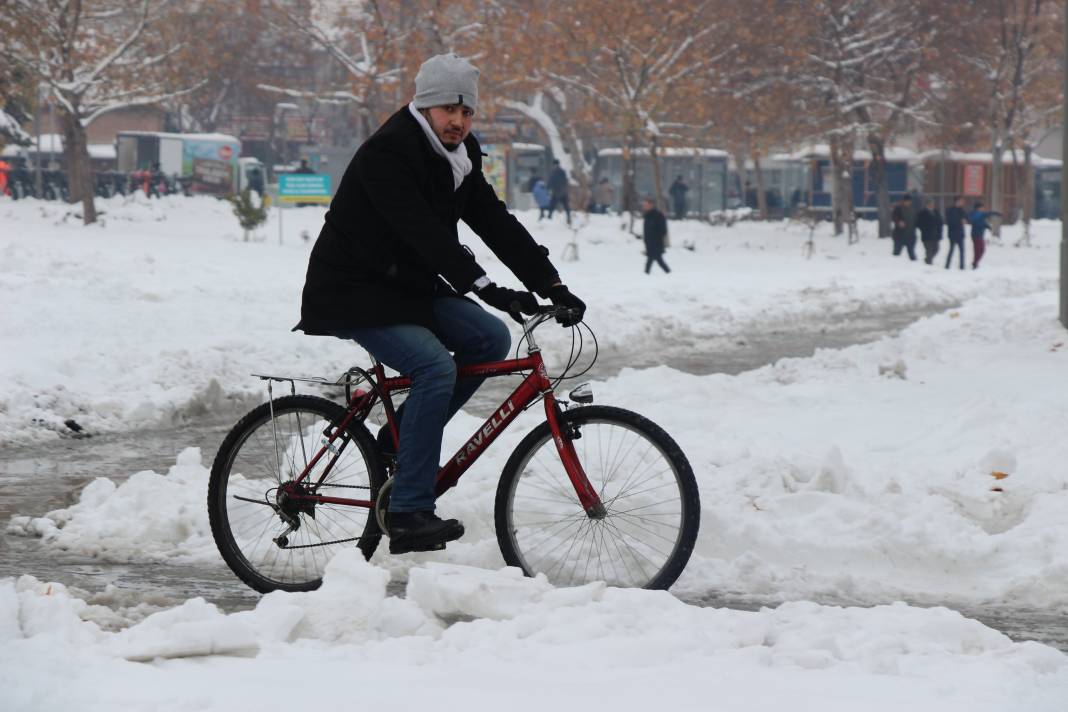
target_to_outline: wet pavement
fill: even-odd
[[[31,447],[5,448],[0,453],[0,527],[15,515],[41,515],[51,510],[71,505],[82,488],[95,477],[106,477],[118,482],[142,470],[165,472],[186,447],[200,447],[206,467],[233,423],[256,403],[237,399],[221,412],[195,418],[195,422],[167,424],[137,432],[107,434],[78,439],[68,438]],[[165,607],[198,595],[229,611],[253,607],[259,597],[235,578],[221,560],[213,564],[112,563],[42,547],[38,539],[2,534],[0,538],[0,577],[30,574],[41,580],[60,582],[81,592],[91,601],[99,597],[108,605],[125,608]],[[895,333],[917,319],[954,305],[939,305],[874,313],[860,311],[825,327],[795,326],[686,342],[648,352],[603,350],[588,379],[608,378],[624,367],[641,368],[664,364],[694,374],[737,373],[772,363],[781,358],[810,356],[817,348],[837,348],[870,341]],[[946,605],[1020,640],[1037,640],[1068,652],[1068,618],[1052,612],[1005,607],[958,607],[949,602],[913,601],[914,605]],[[486,416],[515,385],[506,379],[487,382],[467,410]],[[751,610],[780,601],[714,594],[685,600],[690,604]],[[394,582],[390,591],[402,596],[405,582]],[[829,605],[846,603],[832,600],[818,600]]]

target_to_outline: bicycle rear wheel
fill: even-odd
[[[635,413],[614,407],[592,406],[569,410],[563,414],[565,437],[570,437],[585,473],[598,492],[607,513],[602,519],[587,516],[565,471],[547,422],[527,435],[506,463],[497,491],[495,511],[497,538],[505,561],[532,576],[541,572],[556,586],[574,586],[601,579],[613,586],[666,589],[678,578],[691,555],[699,527],[700,507],[698,489],[690,464],[674,440],[656,424]]]
[[[324,398],[299,395],[284,397],[257,407],[240,420],[224,440],[213,464],[208,491],[208,509],[212,533],[223,558],[237,576],[254,590],[266,593],[273,590],[306,591],[320,586],[323,570],[336,551],[346,547],[357,547],[369,559],[382,537],[371,508],[293,500],[289,493],[308,493],[313,486],[320,495],[373,501],[385,478],[373,438],[362,423],[351,422],[299,486],[294,482],[322,447],[345,414],[345,409]]]

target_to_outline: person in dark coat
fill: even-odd
[[[925,264],[931,265],[939,250],[939,244],[942,236],[943,220],[933,199],[928,198],[924,207],[917,215],[916,223],[925,252]]]
[[[643,215],[643,238],[645,245],[646,258],[645,273],[649,274],[654,261],[667,273],[670,273],[670,269],[663,259],[665,248],[667,232],[667,221],[665,215],[656,208],[654,201],[647,197],[641,200],[641,208]]]
[[[910,194],[905,194],[900,201],[894,208],[891,215],[893,243],[893,256],[899,256],[903,249],[907,249],[910,260],[915,261],[916,257],[915,249],[916,239],[915,229],[916,225],[916,218]]]
[[[981,200],[974,204],[973,211],[968,215],[968,220],[971,225],[971,236],[973,244],[973,259],[972,266],[976,270],[985,252],[985,232],[990,229],[989,218],[993,216],[1000,216],[999,211],[985,211],[985,205]]]
[[[686,214],[686,197],[689,187],[682,175],[678,175],[669,188],[669,193],[672,199],[674,211],[674,219],[679,220],[684,218]]]
[[[565,211],[567,223],[570,227],[571,222],[569,200],[569,183],[566,172],[560,165],[558,160],[553,160],[554,167],[550,173],[548,183],[550,194],[549,218],[551,219],[553,212],[558,205],[562,205]]]
[[[547,255],[497,197],[483,174],[480,144],[470,132],[477,101],[478,68],[451,53],[428,58],[416,75],[414,100],[391,116],[358,150],[343,175],[310,257],[298,327],[306,333],[355,340],[378,360],[412,379],[411,393],[398,414],[400,425],[397,468],[389,506],[390,553],[438,549],[463,535],[462,523],[436,517],[434,487],[444,426],[481,384],[481,379],[456,379],[457,367],[507,357],[511,339],[505,324],[463,295],[472,293],[488,305],[518,318],[519,312],[530,314],[538,307],[532,291],[571,311],[558,319],[567,327],[580,322],[586,305],[566,288]],[[457,221],[462,219],[530,292],[496,286],[457,237]],[[387,427],[378,440],[388,457],[394,450]]]
[[[951,264],[955,249],[959,255],[959,266],[961,270],[965,269],[964,238],[964,225],[967,221],[967,216],[964,207],[964,197],[957,196],[954,200],[954,204],[946,211],[945,222],[949,244],[949,250],[944,268],[949,269]]]

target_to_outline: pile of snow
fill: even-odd
[[[915,323],[896,338],[777,363],[742,375],[693,376],[668,369],[628,370],[594,387],[596,401],[639,411],[669,431],[689,456],[702,494],[702,523],[694,555],[673,591],[684,597],[735,593],[775,600],[817,597],[849,603],[874,603],[895,600],[979,604],[1012,600],[1015,604],[1068,609],[1068,483],[1063,465],[1068,459],[1068,440],[1062,436],[1068,409],[1061,383],[1068,364],[1068,338],[1057,322],[1055,293],[1011,299],[977,299],[962,308]],[[204,499],[209,473],[196,449],[185,451],[168,474],[139,473],[120,485],[100,479],[85,488],[77,505],[39,517],[15,517],[8,532],[43,536],[50,546],[120,561],[183,559],[220,562],[208,528]],[[413,562],[434,560],[496,569],[503,564],[492,525],[496,481],[514,445],[544,416],[534,408],[500,438],[454,492],[439,500],[441,513],[463,519],[468,533],[444,552],[391,558],[381,546],[374,560],[400,577]],[[445,452],[452,452],[482,421],[461,412],[446,429]]]
[[[328,337],[311,337],[289,331],[296,322],[309,251],[322,223],[322,208],[286,210],[281,245],[277,210],[253,242],[245,242],[228,203],[206,197],[149,199],[137,194],[100,201],[101,222],[85,228],[72,207],[52,202],[0,200],[0,351],[0,443],[24,442],[69,432],[65,422],[72,419],[88,433],[135,429],[195,413],[223,411],[233,396],[263,394],[250,372],[335,376],[366,357],[356,346]],[[981,270],[961,272],[891,258],[889,241],[876,239],[864,223],[862,242],[852,247],[820,230],[813,260],[800,256],[807,228],[783,223],[739,223],[732,227],[714,227],[694,221],[672,222],[671,274],[643,275],[642,243],[627,232],[625,218],[594,214],[575,234],[559,220],[539,222],[532,211],[519,216],[538,240],[549,247],[564,278],[590,306],[587,319],[605,348],[629,351],[672,348],[683,351],[710,339],[733,341],[740,332],[832,327],[836,317],[931,304],[951,305],[974,296],[1022,295],[1055,285],[1059,223],[1036,223],[1033,248],[992,247]],[[481,242],[461,225],[462,236],[497,282],[519,286]],[[544,329],[538,333],[549,359],[563,359],[571,342],[565,331]],[[580,261],[565,261],[563,256],[571,239],[577,239]],[[1016,241],[1018,230],[1006,228],[1006,245]]]
[[[350,551],[331,560],[322,589],[306,594],[269,593],[253,610],[225,615],[199,598],[155,614],[124,630],[109,633],[84,617],[86,604],[58,584],[45,584],[28,577],[0,580],[0,679],[7,709],[127,709],[214,710],[276,708],[308,702],[334,709],[354,704],[370,708],[483,708],[507,698],[509,709],[533,710],[595,698],[617,710],[646,709],[652,704],[679,709],[770,710],[818,707],[825,712],[899,709],[1060,711],[1068,690],[1068,656],[1036,643],[1014,643],[1001,634],[947,609],[918,609],[901,604],[865,609],[798,603],[753,612],[691,607],[662,592],[610,589],[598,584],[558,591],[541,579],[524,579],[515,569],[491,572],[438,564],[412,570],[404,600],[386,595],[389,574]]]

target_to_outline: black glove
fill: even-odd
[[[586,308],[585,303],[570,292],[565,285],[557,285],[548,289],[546,295],[556,307],[565,307],[570,310],[568,313],[560,314],[555,318],[562,326],[570,327],[582,321]]]
[[[508,313],[513,319],[522,324],[523,320],[520,313],[534,315],[538,310],[538,304],[534,295],[529,292],[514,290],[498,286],[493,282],[475,291],[476,295],[487,304],[497,309]]]

